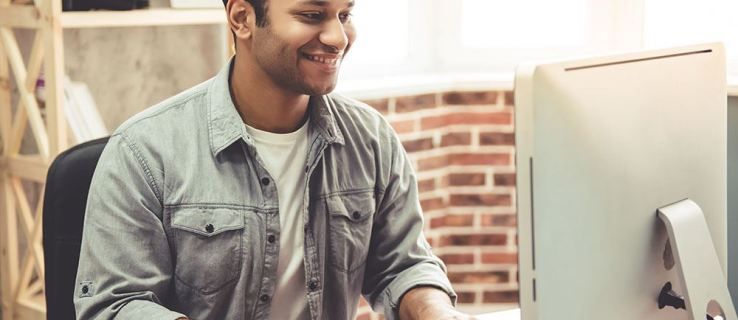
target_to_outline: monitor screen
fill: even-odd
[[[519,236],[520,300],[523,320],[574,319],[602,319],[607,320],[640,319],[669,320],[690,319],[686,312],[669,307],[659,309],[657,299],[665,283],[672,282],[674,292],[685,294],[667,242],[668,235],[656,212],[658,208],[689,198],[699,205],[703,212],[723,271],[727,270],[726,217],[726,161],[727,101],[724,51],[720,43],[550,63],[522,65],[517,71],[515,82]]]

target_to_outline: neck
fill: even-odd
[[[309,97],[308,95],[290,92],[280,87],[272,81],[270,77],[257,67],[249,66],[241,61],[236,56],[229,78],[231,96],[243,121],[251,127],[261,130],[276,133],[288,133],[299,129],[306,119]]]

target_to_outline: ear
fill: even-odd
[[[250,38],[254,29],[256,27],[255,20],[256,20],[254,8],[247,0],[229,0],[226,7],[228,23],[231,30],[237,39],[245,40]]]

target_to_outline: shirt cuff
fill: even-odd
[[[118,313],[116,319],[129,319],[134,320],[144,319],[167,320],[173,320],[187,317],[183,314],[172,311],[158,304],[148,300],[132,300],[126,304]]]
[[[402,272],[393,280],[385,290],[384,309],[384,315],[386,320],[395,320],[399,319],[399,306],[401,298],[410,290],[416,287],[425,286],[435,287],[447,293],[453,305],[456,306],[457,297],[445,273],[442,268],[435,264],[429,263],[422,263]]]

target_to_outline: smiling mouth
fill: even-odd
[[[329,66],[336,66],[340,60],[340,56],[327,57],[323,57],[314,55],[304,54],[304,57],[311,61],[315,62]]]

